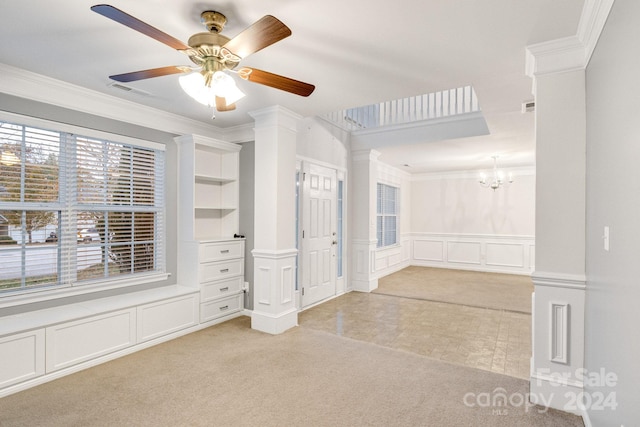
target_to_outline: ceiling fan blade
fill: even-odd
[[[309,96],[315,89],[315,86],[310,84],[254,68],[244,67],[238,71],[238,73],[242,79],[285,91],[305,97]]]
[[[244,30],[223,46],[240,57],[243,58],[283,39],[291,35],[291,31],[286,25],[276,18],[270,15],[266,15]]]
[[[191,48],[179,40],[122,11],[110,5],[101,4],[92,6],[91,10],[114,21],[133,29],[177,50],[184,50]]]
[[[236,110],[236,106],[235,103],[234,103],[227,105],[226,102],[225,98],[216,96],[215,98],[216,106],[216,110],[220,112]]]
[[[156,68],[121,74],[109,76],[110,79],[124,83],[146,79],[168,75],[174,74],[185,73],[192,71],[191,67],[175,66],[168,66],[166,67]]]

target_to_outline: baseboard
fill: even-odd
[[[456,264],[446,264],[434,262],[428,262],[412,260],[410,265],[413,266],[445,269],[452,270],[456,270],[491,273],[508,274],[526,276],[531,276],[532,273],[530,271],[526,271],[496,268],[489,268],[481,266],[468,266]]]
[[[579,402],[577,396],[582,396],[584,392],[584,384],[579,381],[573,381],[558,377],[538,374],[533,373],[530,378],[530,394],[532,403],[534,403],[574,414],[581,416],[582,414],[581,402]]]
[[[590,419],[589,413],[588,412],[586,408],[582,407],[581,409],[580,407],[580,414],[583,420],[584,426],[587,427],[593,427],[593,425]]]
[[[298,326],[298,309],[294,307],[284,312],[276,314],[261,312],[253,310],[251,318],[251,327],[256,330],[274,335],[282,333],[294,327]]]

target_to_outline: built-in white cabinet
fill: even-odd
[[[239,145],[193,135],[176,138],[179,156],[178,209],[178,284],[49,308],[2,317],[0,326],[0,397],[84,368],[121,356],[231,318],[242,315],[244,298],[244,239],[233,237],[238,233],[239,173]]]
[[[200,321],[205,322],[229,316],[239,312],[243,309],[244,247],[244,239],[235,241],[203,241],[199,243],[199,252],[198,281],[201,291],[201,298]]]
[[[239,219],[238,209],[239,197],[239,157],[240,145],[195,135],[186,135],[175,138],[179,149],[179,183],[178,200],[179,220],[178,279],[182,285],[197,287],[200,291],[200,322],[219,321],[236,316],[243,310],[244,294],[244,240],[233,237],[239,233]]]

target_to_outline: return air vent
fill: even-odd
[[[114,82],[107,85],[115,89],[144,96],[149,96],[151,95],[147,92],[127,86],[123,84],[116,82]]]
[[[522,113],[534,112],[535,110],[535,101],[531,100],[533,101],[529,101],[523,102],[522,107]]]

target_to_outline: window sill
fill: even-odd
[[[78,285],[55,289],[36,289],[16,295],[8,295],[0,298],[0,309],[50,301],[71,297],[84,295],[111,290],[124,288],[166,280],[171,275],[168,273],[154,273],[124,280],[105,281],[83,285]]]
[[[199,293],[198,289],[177,285],[171,285],[153,289],[129,293],[123,295],[99,298],[85,302],[66,304],[54,307],[37,310],[6,316],[0,324],[0,337],[4,337],[18,333],[48,327],[53,325],[125,309],[151,304],[155,302]]]

